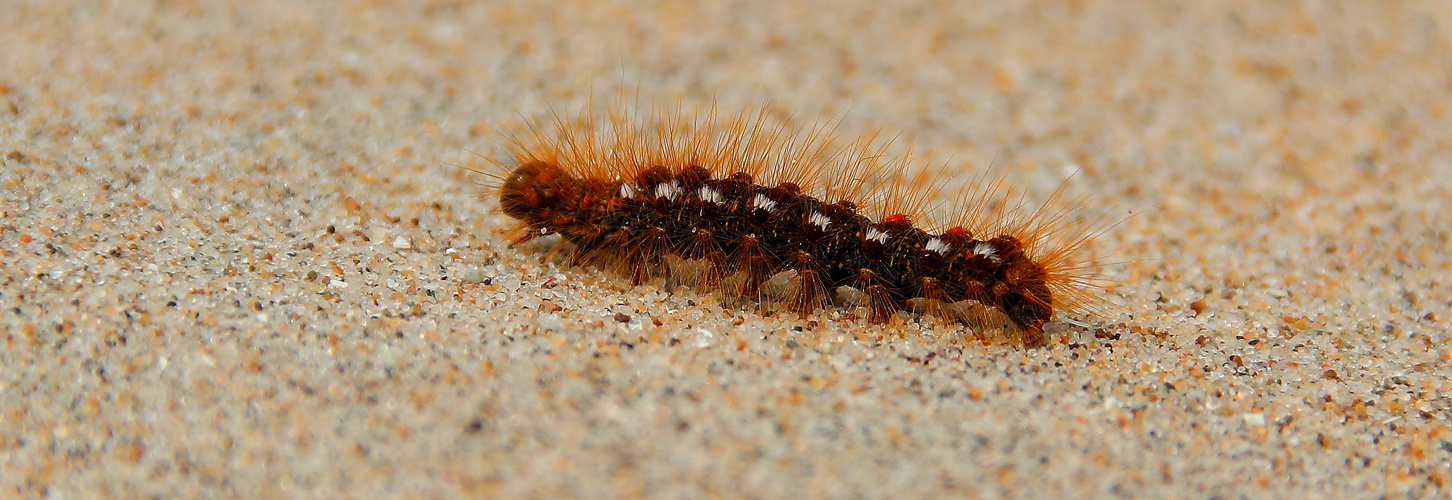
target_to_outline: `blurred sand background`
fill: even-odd
[[[713,2],[68,2],[0,1],[0,417],[0,497],[734,497],[1301,497],[1444,496],[1452,485],[1452,331],[1449,182],[1452,166],[1452,11],[1445,2]],[[540,261],[547,245],[506,246],[507,220],[478,196],[477,177],[453,166],[490,153],[505,124],[623,93],[644,103],[734,109],[762,103],[805,122],[841,116],[844,135],[878,130],[971,168],[993,165],[1039,201],[1064,182],[1100,212],[1135,214],[1094,243],[1124,307],[1083,327],[1059,322],[1046,349],[976,342],[959,327],[915,316],[883,329],[828,311],[809,318],[720,309],[706,294],[636,286],[607,274]]]

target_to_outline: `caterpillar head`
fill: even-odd
[[[557,166],[543,162],[536,161],[523,164],[512,171],[499,188],[500,206],[504,213],[512,217],[533,225],[545,224],[550,218],[550,214],[562,206],[570,176]]]

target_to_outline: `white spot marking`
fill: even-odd
[[[1001,258],[997,254],[996,249],[991,245],[987,243],[977,243],[973,249],[973,254],[975,255],[987,257],[988,259],[996,264],[1001,262]]]
[[[777,203],[776,201],[772,200],[763,194],[758,193],[753,200],[753,208],[762,210],[770,213],[775,210]]]
[[[633,199],[637,196],[638,192],[636,186],[632,183],[623,183],[620,188],[620,195],[622,198]]]
[[[665,183],[661,183],[656,186],[654,193],[656,198],[663,198],[669,201],[674,202],[679,195],[681,191],[679,183],[673,180],[669,184]]]
[[[875,228],[868,227],[865,237],[868,240],[874,241],[880,244],[885,244],[888,238],[888,234]]]
[[[929,240],[925,245],[925,250],[938,253],[944,255],[951,253],[951,246],[940,239],[935,237]]]
[[[701,186],[698,191],[698,195],[702,201],[715,205],[720,205],[724,200],[723,196],[717,191],[705,186]]]
[[[808,218],[808,222],[818,227],[823,230],[826,230],[829,226],[831,222],[830,218],[818,212],[813,211]]]

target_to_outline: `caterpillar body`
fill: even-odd
[[[948,206],[952,212],[930,225],[922,207],[936,195],[937,184],[905,173],[914,164],[910,155],[884,156],[885,145],[868,136],[842,147],[834,143],[831,124],[801,129],[775,123],[764,110],[723,116],[713,110],[691,118],[678,111],[641,119],[618,109],[600,121],[585,113],[576,119],[527,124],[532,133],[508,137],[506,157],[495,160],[488,191],[507,215],[518,221],[516,243],[551,234],[560,234],[573,261],[618,271],[637,285],[660,276],[721,292],[725,298],[759,304],[778,301],[789,310],[805,315],[834,304],[865,306],[870,323],[886,322],[899,311],[918,309],[981,329],[1000,316],[1027,346],[1045,342],[1044,326],[1059,311],[1084,309],[1094,298],[1096,264],[1079,251],[1094,234],[1082,225],[1068,224],[1074,210],[1024,209],[1023,203],[1012,203],[1001,181],[976,180]],[[785,277],[784,294],[768,292]]]

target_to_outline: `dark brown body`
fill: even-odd
[[[876,323],[917,297],[942,305],[971,300],[1001,312],[1023,331],[1026,343],[1042,343],[1042,327],[1052,314],[1053,301],[1045,269],[1027,257],[1019,240],[1006,234],[980,240],[958,227],[933,235],[917,228],[903,216],[891,216],[876,222],[864,217],[850,201],[827,203],[804,194],[796,185],[759,186],[747,173],[714,179],[701,167],[670,168],[658,167],[641,172],[635,179],[612,181],[574,178],[558,167],[544,162],[531,162],[517,167],[499,189],[503,211],[527,225],[533,235],[559,233],[576,247],[581,260],[608,260],[619,264],[637,282],[665,271],[665,255],[708,261],[706,285],[721,285],[731,276],[738,296],[757,297],[763,282],[780,271],[795,271],[799,285],[787,305],[803,313],[827,302],[828,291],[848,285],[864,293]]]

